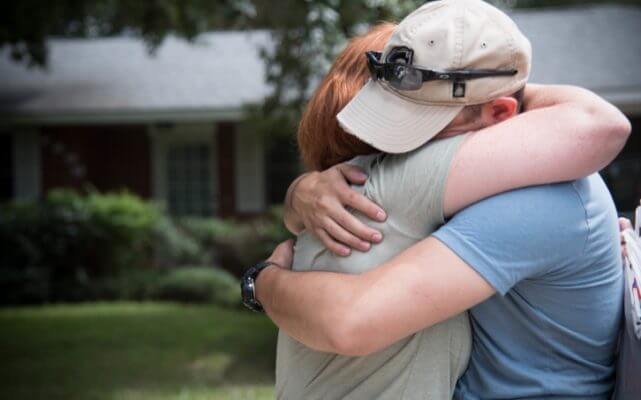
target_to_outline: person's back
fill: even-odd
[[[601,178],[595,174],[573,182],[540,186],[512,191],[482,201],[459,213],[435,235],[473,268],[497,290],[498,294],[469,310],[475,337],[469,368],[458,383],[455,399],[545,398],[609,398],[613,385],[616,346],[622,311],[622,272],[617,215],[610,194]]]
[[[280,331],[279,336],[276,373],[276,398],[289,399],[334,399],[353,398],[404,399],[425,398],[442,399],[451,398],[456,382],[466,368],[471,345],[469,321],[467,314],[462,314],[431,328],[421,331],[377,353],[363,357],[350,357],[313,351]],[[361,191],[388,211],[388,220],[376,227],[384,234],[385,240],[365,253],[354,253],[348,257],[339,257],[332,254],[313,236],[304,232],[297,239],[293,270],[325,270],[347,273],[362,273],[384,262],[427,236],[444,222],[442,205],[445,181],[451,160],[464,136],[459,136],[433,142],[411,153],[402,155],[379,155],[359,157],[352,161],[366,170],[370,176]]]

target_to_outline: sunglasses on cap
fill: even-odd
[[[368,51],[366,55],[368,66],[372,79],[375,81],[382,79],[388,82],[393,88],[403,91],[410,91],[419,90],[424,82],[433,81],[448,81],[459,82],[487,77],[510,76],[516,75],[518,71],[513,69],[509,70],[471,69],[441,71],[418,68],[405,63],[393,62],[381,62],[382,52]]]

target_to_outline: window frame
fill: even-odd
[[[154,200],[171,213],[169,201],[169,153],[170,149],[186,145],[204,145],[208,147],[210,155],[209,165],[211,202],[211,215],[217,215],[220,206],[219,181],[216,126],[212,123],[198,123],[196,124],[158,124],[150,126],[149,130],[152,146],[152,191]]]

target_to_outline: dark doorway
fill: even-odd
[[[293,180],[299,174],[301,169],[295,142],[291,137],[275,137],[269,141],[265,162],[266,180],[266,193],[268,205],[281,204],[283,203],[289,185]]]
[[[0,134],[0,201],[6,201],[12,199],[14,196],[14,171],[13,162],[14,164],[13,155],[13,136],[10,134]]]
[[[632,124],[632,133],[625,147],[618,157],[607,167],[602,171],[602,175],[608,186],[614,199],[618,211],[622,213],[628,213],[634,210],[639,204],[641,197],[641,116],[629,117]]]

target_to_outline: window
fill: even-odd
[[[284,200],[289,184],[293,181],[300,172],[301,169],[295,142],[289,137],[275,137],[270,139],[269,145],[265,161],[266,169],[267,204],[282,204]]]
[[[213,124],[165,124],[151,126],[149,131],[151,139],[152,151],[152,186],[153,198],[175,216],[211,216],[216,214],[219,208],[218,169],[216,151],[216,136]]]
[[[214,211],[213,181],[212,170],[213,161],[210,146],[206,144],[182,144],[171,146],[167,151],[167,165],[168,203],[170,212],[174,215],[194,215],[203,216],[212,215]]]
[[[14,194],[14,186],[13,151],[13,137],[9,134],[0,134],[0,201],[4,201],[12,199]]]

